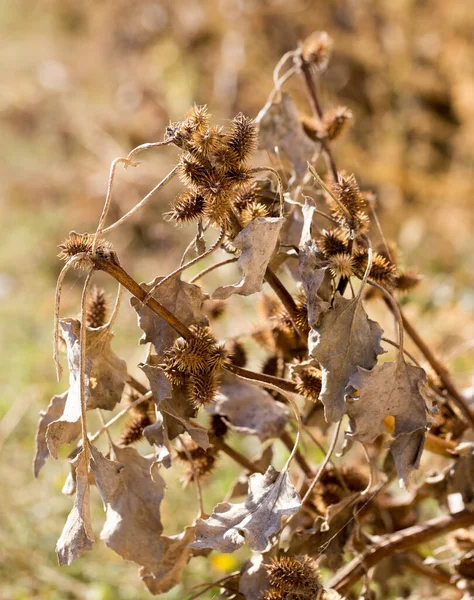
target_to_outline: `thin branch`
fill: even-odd
[[[158,288],[168,281],[172,278],[178,275],[198,262],[209,256],[217,250],[221,245],[224,238],[226,232],[225,227],[221,227],[220,232],[218,238],[215,242],[210,248],[200,255],[196,257],[187,263],[179,267],[165,277],[154,285],[152,287],[148,292],[142,303],[147,304],[155,291]]]
[[[194,482],[196,487],[196,491],[198,499],[199,509],[200,513],[198,518],[205,518],[205,514],[203,502],[203,498],[200,480],[195,463],[181,435],[178,436],[179,441],[189,463],[192,473]]]
[[[87,433],[87,410],[86,387],[86,347],[87,327],[85,323],[85,319],[87,308],[87,298],[94,270],[92,268],[87,275],[82,292],[81,303],[81,318],[79,342],[80,346],[80,361],[79,365],[80,369],[80,391],[81,425],[81,431],[82,435],[85,464],[89,465],[89,447]]]
[[[374,544],[368,548],[359,556],[354,559],[342,569],[328,582],[327,587],[345,593],[371,568],[384,559],[396,553],[427,542],[461,528],[466,528],[474,525],[474,511],[464,510],[453,515],[438,517],[417,525],[392,533],[384,535]]]
[[[209,273],[216,269],[221,267],[222,266],[233,263],[238,261],[238,258],[230,258],[217,263],[208,267],[196,275],[191,279],[190,278],[189,283],[194,283]]]
[[[143,151],[172,144],[174,140],[171,139],[163,141],[150,143],[146,143],[139,146],[133,149],[127,156],[126,160],[129,161],[138,154]]]
[[[113,277],[128,290],[138,299],[143,302],[147,295],[147,291],[143,288],[117,263],[107,259],[99,258],[94,258],[95,269],[104,271]],[[147,305],[155,314],[163,319],[183,337],[188,340],[194,336],[189,328],[178,319],[154,298],[150,298]]]
[[[129,211],[114,223],[103,230],[102,233],[107,233],[116,228],[122,224],[130,218],[137,212],[153,197],[156,192],[167,184],[177,173],[178,168],[176,165],[169,173],[136,205]]]
[[[294,457],[296,462],[300,467],[304,474],[310,479],[314,478],[314,473],[304,457],[301,453],[299,449],[297,449]],[[291,452],[295,445],[295,442],[287,431],[284,431],[280,437],[280,440],[287,448]]]
[[[101,428],[90,437],[90,442],[93,442],[105,432],[113,425],[117,422],[134,407],[139,404],[152,398],[152,392],[148,391],[140,397],[135,400],[129,404],[112,418],[104,424],[103,424]]]

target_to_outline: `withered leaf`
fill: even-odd
[[[151,357],[149,363],[139,365],[148,378],[156,407],[161,415],[153,425],[146,428],[144,433],[149,442],[157,446],[158,452],[165,460],[166,467],[169,463],[168,441],[173,439],[178,435],[186,431],[204,450],[210,446],[206,430],[189,424],[188,419],[194,417],[197,413],[197,408],[191,404],[188,396],[183,389],[171,385],[162,368],[155,363],[157,357]]]
[[[77,326],[79,322],[73,319],[61,319],[60,326],[66,343],[69,372],[69,383],[70,385],[65,403],[63,412],[60,418],[52,422],[47,426],[46,435],[46,442],[50,453],[56,460],[58,457],[58,450],[60,446],[66,443],[70,443],[77,437],[78,425],[81,415],[80,372],[80,347]],[[88,402],[90,393],[90,387],[89,382],[92,365],[92,361],[86,357],[85,374],[85,396],[86,402]]]
[[[275,401],[273,397],[263,389],[238,380],[233,377],[227,375],[223,378],[220,390],[216,397],[215,401],[208,409],[211,414],[218,414],[224,417],[230,428],[237,432],[246,434],[257,435],[261,441],[273,438],[280,437],[284,430],[288,421],[288,411],[284,405]]]
[[[208,320],[200,310],[206,297],[199,286],[182,281],[179,277],[173,277],[167,281],[154,292],[153,297],[178,318],[185,325],[195,324],[200,325],[208,325]],[[138,317],[138,324],[144,333],[140,340],[140,344],[152,343],[158,355],[171,346],[178,335],[170,325],[137,299],[132,297],[130,301],[132,307],[136,310]],[[148,291],[164,277],[158,277],[148,284],[141,283],[142,288]]]
[[[41,469],[44,465],[49,454],[48,446],[46,440],[46,431],[50,423],[59,419],[63,414],[68,394],[68,391],[62,394],[53,396],[46,410],[40,412],[40,416],[36,436],[36,450],[33,467],[34,467],[34,476],[38,477]],[[68,440],[73,441],[81,434],[81,429],[80,422],[76,422],[69,424]]]
[[[307,302],[308,319],[308,323],[310,327],[317,325],[322,316],[322,314],[328,310],[330,306],[318,293],[323,282],[327,269],[327,265],[318,254],[318,249],[312,238],[311,231],[311,227],[314,211],[314,207],[306,203],[303,207],[303,213],[304,223],[299,248],[299,269],[301,279]]]
[[[309,348],[311,356],[320,362],[322,374],[322,389],[319,397],[325,408],[325,417],[328,422],[335,422],[341,419],[345,411],[345,405],[344,398],[350,377],[356,372],[358,366],[370,370],[376,363],[378,355],[384,352],[379,342],[384,332],[377,323],[369,319],[359,299],[348,300],[337,294],[335,299],[334,306],[324,314],[319,325],[312,328],[309,335]]]
[[[257,473],[252,475],[249,479],[249,494],[244,503],[236,504],[225,502],[218,504],[209,518],[205,520],[199,519],[196,528],[196,541],[191,544],[194,549],[209,548],[225,553],[233,552],[244,544],[246,539],[251,549],[260,552],[264,551],[270,543],[269,538],[279,530],[282,516],[296,513],[301,507],[300,497],[289,479],[287,471],[280,473],[270,466],[264,475]]]
[[[236,293],[240,295],[247,296],[261,291],[265,272],[277,245],[279,233],[285,219],[273,217],[259,217],[254,219],[243,228],[231,243],[242,252],[237,264],[243,273],[243,277],[238,283],[217,288],[211,297],[215,299],[226,299]]]
[[[101,533],[101,539],[113,550],[125,559],[134,561],[154,572],[160,568],[163,552],[163,543],[161,536],[163,528],[160,517],[160,506],[164,495],[165,483],[158,473],[154,473],[156,479],[151,480],[150,471],[152,460],[141,456],[135,449],[130,447],[120,448],[114,446],[114,452],[119,463],[123,464],[123,469],[119,475],[120,483],[107,505],[106,520]]]
[[[288,553],[293,556],[304,554],[317,558],[324,555],[324,565],[334,570],[342,565],[345,548],[351,538],[356,522],[351,518],[356,504],[361,497],[359,492],[348,496],[341,501],[328,507],[324,517],[317,517],[311,529],[295,532],[291,540]]]
[[[251,557],[244,566],[242,572],[239,582],[239,592],[244,595],[246,600],[261,600],[263,593],[270,588],[270,583],[265,565],[268,564],[268,555],[264,555],[259,553],[253,553]]]
[[[124,386],[128,377],[126,363],[115,355],[110,346],[113,335],[107,327],[87,329],[86,343],[85,395],[88,410],[97,408],[112,410],[121,399]],[[73,319],[60,319],[60,325],[66,343],[70,378],[70,385],[62,416],[48,425],[46,433],[46,442],[51,455],[56,459],[59,447],[65,443],[69,443],[77,437],[77,423],[81,416],[80,385],[80,321]]]
[[[106,458],[98,449],[91,445],[91,455],[90,466],[95,478],[95,483],[103,502],[105,509],[108,503],[112,502],[120,487],[122,480],[121,473],[123,469],[123,465],[113,460]]]
[[[282,93],[280,101],[272,104],[265,112],[261,112],[257,119],[260,123],[259,138],[259,147],[273,153],[277,151],[282,158],[292,164],[297,177],[302,177],[306,172],[307,164],[315,150],[315,144],[311,142],[304,132],[298,110],[290,96],[286,93]]]
[[[90,519],[90,490],[88,474],[88,468],[84,451],[81,451],[72,463],[75,468],[76,476],[76,495],[74,505],[68,517],[65,525],[56,546],[56,550],[60,567],[61,566],[69,565],[86,551],[92,550],[94,539]]]
[[[389,416],[395,417],[394,441],[391,449],[399,476],[405,481],[412,469],[417,468],[424,443],[427,421],[426,388],[427,380],[425,371],[419,367],[408,365],[400,355],[395,362],[388,362],[376,366],[370,371],[359,367],[349,380],[349,385],[357,391],[346,398],[347,412],[351,420],[351,432],[349,436],[363,442],[371,442],[386,431],[384,419]]]
[[[246,496],[248,493],[248,485],[250,474],[247,472],[240,475],[237,480],[230,489],[225,499],[228,500],[241,496]],[[252,458],[252,462],[256,465],[255,466],[263,471],[267,470],[271,463],[273,458],[273,450],[272,443],[265,448],[257,458]]]
[[[156,571],[152,572],[144,566],[139,569],[139,574],[149,591],[154,595],[158,595],[167,592],[181,581],[183,569],[189,561],[192,556],[192,551],[189,545],[194,539],[195,531],[195,526],[185,527],[183,532],[174,536],[162,536],[163,548],[163,556],[159,567]]]

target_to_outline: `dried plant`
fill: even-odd
[[[264,600],[329,599],[351,594],[351,586],[364,578],[366,598],[371,597],[372,567],[403,549],[408,555],[415,547],[474,524],[474,449],[464,434],[473,430],[474,415],[448,372],[403,313],[393,293],[411,291],[421,278],[413,271],[400,269],[394,246],[387,243],[377,220],[375,197],[337,167],[332,146],[352,118],[350,108],[336,107],[324,113],[318,96],[319,76],[328,68],[333,44],[328,34],[319,31],[284,57],[293,60],[286,79],[275,76],[276,86],[256,120],[239,113],[226,129],[213,123],[206,106],[194,106],[181,121],[169,124],[162,141],[140,146],[113,162],[105,205],[95,234],[73,232],[59,247],[65,264],[57,284],[54,357],[60,376],[59,339],[64,338],[70,378],[68,391],[54,397],[39,419],[35,473],[65,444],[76,443],[71,464],[75,501],[56,547],[60,565],[70,564],[95,544],[90,517],[90,487],[93,480],[107,511],[101,539],[119,555],[140,565],[139,575],[152,594],[164,593],[179,582],[182,570],[193,556],[215,550],[226,554],[247,545],[255,555],[233,575],[235,596]],[[106,229],[116,165],[132,165],[138,153],[165,145],[179,148],[176,164],[162,185],[178,174],[184,188],[164,217],[170,222],[196,224],[196,257],[146,284],[136,283],[104,236],[138,211],[143,202]],[[199,517],[177,536],[164,536],[159,507],[167,500],[161,470],[171,468],[176,457],[187,466],[183,481],[195,485]],[[128,290],[148,352],[140,367],[150,385],[139,383],[111,349],[112,331],[124,289]],[[242,493],[242,477],[225,501],[204,512],[205,481],[219,471],[223,453],[240,466],[246,491],[242,502],[229,502]],[[254,296],[259,313],[258,327],[243,323],[236,338],[217,341],[212,322],[219,317],[233,320],[226,303],[231,296]],[[70,266],[86,271],[80,319],[59,319],[62,282]],[[472,551],[464,546],[450,577],[424,565],[423,576],[472,589]],[[290,96],[281,91],[282,81],[300,73],[314,114],[302,117]],[[414,515],[412,525],[399,530],[392,484],[395,477],[410,490],[410,503],[402,508]],[[398,323],[398,341],[387,340],[381,326],[368,316],[370,297]],[[119,293],[110,317],[104,291],[90,286],[96,271],[103,271],[119,283]],[[232,446],[234,435],[255,435],[265,446],[261,457],[253,461]],[[94,409],[112,411],[122,401],[126,406],[93,434],[88,429],[87,414]],[[438,477],[414,477],[424,450],[439,457]],[[423,522],[423,502],[434,497],[457,510]],[[216,252],[229,255],[185,282],[183,272]],[[280,439],[290,453],[280,472],[271,465],[271,446]],[[258,142],[278,167],[251,167]],[[436,377],[430,377],[404,346],[406,333]],[[209,294],[203,278],[218,268],[225,283]],[[266,354],[260,371],[244,368],[259,344]],[[114,443],[109,429],[128,412],[131,416]],[[243,275],[236,283],[224,267],[235,261]],[[334,457],[341,427],[345,428],[344,456]],[[105,432],[110,436],[107,454],[98,450],[97,439]],[[208,428],[194,420],[200,410],[211,415]],[[133,442],[149,443],[154,453],[140,454]],[[397,348],[394,361],[384,361],[385,346]],[[326,455],[320,464],[314,463],[312,451],[317,447]],[[334,571],[328,582],[322,579],[319,566]],[[292,281],[276,272],[288,263]],[[206,250],[205,239],[214,228],[217,237]],[[266,171],[272,182],[260,178]],[[357,557],[347,563],[349,551]]]

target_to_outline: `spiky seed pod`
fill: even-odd
[[[293,375],[293,378],[296,384],[296,388],[297,392],[312,402],[318,402],[322,386],[322,380],[321,373],[314,367],[307,367],[307,368],[298,372]]]
[[[219,414],[215,414],[211,416],[211,420],[210,429],[213,434],[218,438],[223,439],[226,435],[228,431],[228,427],[223,418]]]
[[[296,298],[296,312],[294,318],[296,326],[302,331],[305,332],[309,330],[308,320],[307,301],[304,292],[299,292]]]
[[[58,246],[61,251],[58,256],[62,261],[66,262],[73,257],[80,254],[84,254],[84,256],[77,260],[72,266],[76,269],[87,269],[93,267],[92,256],[92,249],[94,236],[88,233],[80,234],[72,230],[66,239]],[[99,239],[95,252],[95,256],[101,258],[109,258],[113,252],[111,243],[103,239]]]
[[[186,447],[187,452],[182,449],[177,449],[177,456],[180,461],[190,466],[183,477],[183,482],[185,486],[190,482],[194,480],[194,470],[198,478],[201,479],[209,475],[215,467],[216,459],[216,454],[214,449],[212,448],[205,450],[199,446],[192,440],[182,440]],[[192,461],[192,468],[189,462],[190,458]]]
[[[225,148],[224,136],[222,127],[217,126],[213,126],[206,129],[200,128],[193,133],[189,142],[189,151],[194,154],[199,158],[202,157],[207,160],[210,160],[213,154]]]
[[[146,427],[152,424],[152,422],[148,414],[139,414],[132,418],[126,425],[122,431],[120,438],[120,444],[126,446],[130,445],[140,440],[143,436],[143,432]]]
[[[312,140],[316,142],[320,142],[325,136],[325,132],[323,123],[319,119],[305,115],[301,115],[301,123],[304,131],[308,137]]]
[[[342,134],[349,124],[353,117],[352,111],[346,107],[342,106],[330,110],[324,115],[323,126],[324,137],[331,141],[341,136]]]
[[[170,349],[165,352],[164,361],[164,368],[166,372],[180,371],[187,374],[198,374],[210,369],[220,369],[225,363],[227,356],[223,346],[217,344],[215,339],[208,327],[192,325],[190,329],[194,335],[188,341],[182,338],[178,338]]]
[[[393,287],[399,292],[409,292],[421,282],[423,276],[413,269],[410,269],[406,271],[399,271],[395,277],[394,276]]]
[[[219,175],[216,171],[209,170],[206,175],[199,185],[198,189],[205,199],[205,208],[204,212],[207,218],[213,223],[220,226],[227,222],[231,208],[232,194],[232,184],[223,176]]]
[[[348,251],[348,245],[343,232],[338,229],[331,229],[327,230],[323,230],[317,241],[318,246],[325,258],[329,258],[335,255],[349,252]]]
[[[86,326],[90,328],[96,328],[100,327],[106,323],[108,311],[107,299],[104,289],[94,286],[91,291],[87,301],[85,319]]]
[[[197,408],[211,404],[215,399],[219,386],[219,379],[218,372],[212,368],[207,370],[203,370],[198,373],[191,375],[188,380],[187,387],[189,398],[193,405]]]
[[[369,276],[371,280],[385,287],[389,288],[393,287],[396,274],[396,267],[384,257],[374,252],[372,259],[372,264]],[[368,262],[368,255],[366,249],[359,249],[354,252],[352,257],[353,263],[353,271],[359,278],[363,278]]]
[[[274,589],[270,589],[270,590],[265,591],[261,597],[261,600],[285,600],[286,598],[286,593],[282,591]]]
[[[182,387],[186,386],[187,382],[187,374],[183,371],[178,368],[173,358],[165,356],[163,363],[161,366],[165,374],[168,379],[173,385],[178,387]]]
[[[234,206],[239,213],[245,209],[248,205],[254,203],[256,200],[256,192],[257,186],[255,182],[253,182],[244,186],[236,191],[234,201]]]
[[[394,265],[398,265],[399,259],[399,252],[396,244],[392,242],[388,242],[387,245],[382,243],[375,247],[375,252],[385,258]]]
[[[326,70],[329,63],[330,57],[332,52],[333,42],[332,38],[325,32],[315,32],[304,40],[302,50],[302,57],[305,62],[310,65],[315,72],[320,73]]]
[[[331,256],[329,266],[330,271],[333,276],[336,277],[338,276],[348,278],[353,274],[354,261],[349,253],[338,253]]]
[[[313,494],[314,496],[313,500],[315,505],[321,514],[325,514],[328,507],[341,501],[349,494],[362,491],[367,487],[368,479],[364,473],[353,466],[349,467],[342,466],[337,469],[330,467],[325,470],[321,479],[315,487]]]
[[[276,557],[271,560],[270,564],[265,566],[272,589],[284,592],[291,595],[301,593],[313,597],[322,587],[319,576],[319,570],[314,559],[306,555],[294,557],[284,556]]]
[[[455,565],[455,569],[458,574],[463,578],[470,581],[474,580],[474,552],[469,552],[462,557]]]
[[[246,116],[241,113],[239,113],[232,121],[229,133],[228,132],[227,141],[228,145],[237,155],[240,161],[244,162],[249,158],[256,148],[258,137],[258,126],[255,121]]]
[[[252,178],[252,175],[246,167],[239,166],[231,169],[227,170],[224,175],[226,181],[234,192],[241,187],[248,185]]]
[[[255,218],[262,217],[268,217],[269,213],[268,208],[263,204],[255,201],[250,203],[241,211],[240,215],[241,221],[244,226]]]
[[[207,130],[209,128],[211,116],[206,105],[195,105],[186,113],[184,122],[188,128],[189,128],[194,132],[199,132]]]
[[[187,223],[191,221],[198,220],[204,216],[205,201],[202,195],[194,191],[184,191],[171,205],[171,211],[165,214],[165,219],[170,221],[172,220],[181,223]]]
[[[331,187],[333,193],[338,199],[341,204],[345,207],[345,211],[331,198],[327,199],[334,218],[343,224],[347,224],[352,229],[362,229],[367,223],[367,217],[365,214],[366,204],[364,196],[361,192],[354,175],[348,177],[344,177],[339,174],[337,183],[333,183]],[[350,219],[346,215],[346,210],[349,215]]]
[[[189,153],[185,153],[181,155],[178,167],[179,176],[183,183],[190,188],[196,190],[202,185],[205,185],[210,171],[212,171],[212,166],[208,162],[201,160]]]
[[[236,340],[230,340],[226,343],[226,347],[229,359],[231,363],[237,366],[244,367],[247,361],[247,352],[244,346],[240,341]]]
[[[230,148],[225,144],[222,147],[215,150],[210,157],[212,163],[214,168],[221,176],[232,170],[238,169],[241,164],[238,157],[237,153]]]

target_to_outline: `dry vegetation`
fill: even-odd
[[[98,487],[108,504],[104,539],[111,549],[143,566],[142,577],[150,589],[162,585],[152,543],[162,544],[184,570],[175,576],[182,583],[165,597],[180,598],[194,585],[218,580],[242,569],[248,576],[222,582],[251,599],[267,588],[265,599],[322,595],[323,584],[355,597],[428,597],[442,584],[445,598],[460,598],[472,577],[472,541],[466,529],[472,514],[449,515],[473,502],[470,445],[469,410],[460,390],[469,386],[473,362],[468,342],[473,338],[474,279],[472,265],[474,122],[472,48],[473,17],[468,3],[350,2],[311,3],[201,2],[78,3],[54,2],[5,5],[0,16],[6,32],[0,122],[5,160],[2,171],[2,386],[0,435],[1,475],[6,483],[0,516],[1,545],[0,592],[5,598],[148,598],[133,563],[124,563],[100,541],[70,567],[59,569],[53,549],[74,500],[86,515],[88,447],[76,457],[70,476],[66,458],[73,449],[58,442],[80,438],[79,420],[69,431],[55,425],[48,447],[62,459],[48,462],[37,481],[31,478],[32,439],[39,411],[57,394],[51,422],[61,416],[67,384],[54,384],[49,351],[52,297],[58,271],[56,246],[71,228],[92,231],[102,207],[110,161],[142,143],[165,139],[167,144],[118,164],[106,226],[126,214],[178,163],[179,175],[150,198],[144,209],[106,236],[115,246],[76,236],[61,248],[66,260],[82,251],[82,267],[100,269],[85,306],[92,387],[87,408],[113,409],[118,400],[130,413],[109,427],[115,446],[108,456],[126,467],[119,476],[134,482],[137,506],[147,506],[150,530],[145,544],[152,558],[119,538],[138,536],[135,522],[117,536],[112,515],[123,514],[123,497],[101,485],[109,449],[105,433],[90,446]],[[186,282],[217,262],[243,257],[244,286],[228,285],[241,277],[230,262],[195,281],[218,300],[202,302],[201,292],[173,278],[153,293],[158,302],[142,305],[149,289],[134,282],[171,273],[196,232],[196,222],[209,226],[189,249],[186,261],[208,249],[206,258],[182,274]],[[248,471],[261,506],[278,488],[286,490],[279,538],[280,515],[262,540],[260,518],[246,529],[235,514],[248,491],[246,478],[233,487],[237,476]],[[314,30],[326,29],[335,40],[329,69],[325,69],[327,41],[319,37],[306,44],[302,64],[291,55],[279,75],[295,65],[295,72],[264,112],[276,62]],[[227,515],[233,546],[210,539],[204,524],[185,529],[233,491],[237,497]],[[387,343],[376,367],[380,322],[386,337],[400,343],[389,304],[373,282],[392,292],[405,312],[405,357]],[[331,439],[340,451],[346,419],[339,440],[321,416],[323,404],[328,422],[349,413],[353,437],[367,445],[372,477],[359,443],[325,464]],[[75,318],[60,322],[74,376],[76,409],[81,395],[80,325]],[[361,334],[346,364],[331,364],[331,348],[347,336],[337,312],[348,313]],[[71,270],[63,287],[61,315],[79,316],[83,274]],[[111,352],[108,326],[115,292],[114,276],[138,299],[123,303]],[[168,401],[159,372],[173,385],[173,402],[186,426],[170,423],[169,406],[155,406],[147,393],[150,385],[155,403]],[[395,471],[405,481],[418,460],[426,423],[431,426],[419,470],[415,471],[410,492],[400,492]],[[97,538],[105,515],[96,489],[92,488],[92,526]],[[66,564],[79,552],[65,532],[59,545],[59,559]],[[145,456],[151,452],[155,448],[155,460],[173,463],[150,480]],[[384,395],[387,383],[402,373],[396,410]],[[290,452],[298,435],[297,420],[289,408],[295,400],[305,420],[298,451]],[[305,234],[301,237],[303,215],[294,201],[316,207],[335,221],[307,209]],[[152,354],[137,346],[136,313]],[[207,104],[215,116],[209,126],[203,111],[186,111],[194,104]],[[275,386],[268,392],[234,378],[238,375]],[[88,432],[101,431],[101,416],[88,413]],[[256,129],[240,112],[260,120],[260,150],[255,150]],[[419,395],[417,382],[425,378],[416,361],[426,370],[429,394]],[[211,547],[216,551],[185,566],[192,553]],[[255,240],[264,240],[268,256],[254,257]],[[196,497],[195,478],[202,480],[204,513]],[[264,292],[245,299],[233,295],[257,291],[265,274]],[[265,555],[255,554],[249,571],[247,545]],[[347,382],[361,396],[343,397]],[[438,405],[439,414],[425,413],[425,403]],[[308,172],[306,161],[314,158],[315,172]],[[37,469],[48,454],[44,442]],[[280,206],[279,180],[287,200]],[[383,444],[394,435],[390,453]],[[215,597],[217,587],[200,597]],[[316,82],[316,98],[307,79]],[[116,263],[116,255],[134,279]]]

